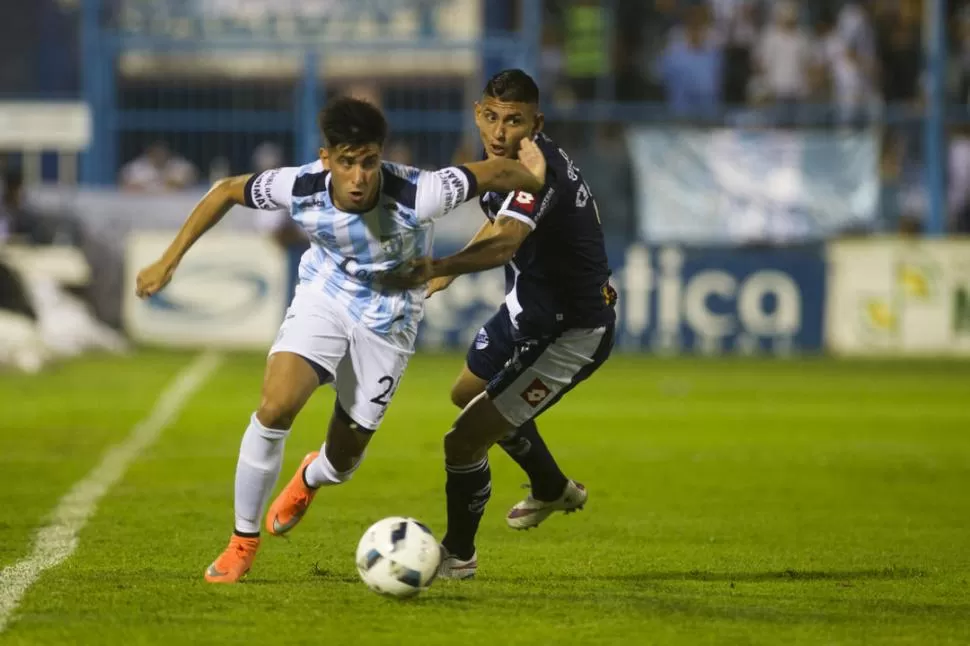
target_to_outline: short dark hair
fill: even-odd
[[[384,145],[388,130],[386,119],[380,110],[368,101],[351,97],[344,96],[332,100],[319,114],[319,126],[327,146],[332,148],[343,145],[354,147],[375,143],[380,146]]]
[[[507,69],[498,73],[491,78],[486,85],[483,93],[485,96],[508,102],[518,102],[537,105],[539,101],[539,89],[533,78],[521,69]]]

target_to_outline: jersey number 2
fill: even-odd
[[[370,399],[370,402],[385,407],[390,403],[390,397],[392,397],[395,384],[393,379],[390,375],[385,375],[378,380],[378,383],[381,384],[384,389],[380,394]]]

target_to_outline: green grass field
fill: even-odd
[[[371,522],[388,515],[415,515],[441,534],[444,518],[441,437],[454,415],[446,394],[462,357],[417,355],[365,462],[351,484],[322,492],[302,525],[287,540],[267,538],[246,584],[214,587],[203,583],[202,572],[224,546],[232,525],[232,480],[239,440],[257,399],[263,359],[258,355],[229,356],[156,443],[143,452],[97,507],[69,560],[44,572],[27,592],[0,638],[0,644],[470,644],[970,643],[970,363],[939,363],[660,359],[617,356],[539,422],[566,471],[589,486],[591,500],[582,514],[554,517],[536,531],[516,533],[504,527],[504,512],[525,493],[525,479],[499,450],[492,452],[494,491],[478,543],[481,566],[476,581],[438,581],[425,595],[407,603],[381,598],[360,583],[352,560],[358,537]],[[0,375],[0,569],[30,555],[34,536],[63,495],[145,416],[166,384],[194,357],[189,354],[146,352],[131,359],[85,359],[37,377]],[[284,482],[305,452],[320,445],[333,396],[326,388],[297,422],[287,449]]]

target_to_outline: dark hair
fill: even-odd
[[[333,100],[319,113],[319,125],[327,146],[332,148],[343,145],[355,147],[375,143],[383,147],[387,134],[388,126],[384,116],[378,108],[367,101],[350,97],[340,97]]]
[[[520,69],[508,69],[497,73],[486,84],[483,95],[507,102],[517,102],[537,105],[539,101],[539,89],[532,77]]]

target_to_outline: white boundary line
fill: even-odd
[[[27,557],[0,571],[0,634],[10,624],[11,616],[26,592],[44,571],[63,563],[77,548],[79,533],[95,512],[97,505],[110,488],[122,478],[130,464],[175,420],[183,407],[221,363],[221,355],[208,352],[199,355],[173,379],[157,400],[150,414],[135,425],[122,443],[112,447],[106,452],[100,463],[81,480],[62,498],[50,516],[49,523],[38,531],[32,553]]]

